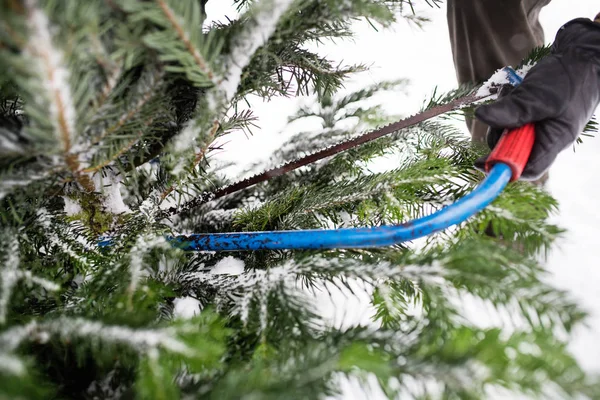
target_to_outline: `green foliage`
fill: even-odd
[[[567,294],[548,285],[539,258],[562,230],[546,221],[558,205],[546,192],[525,183],[511,184],[491,206],[463,224],[414,243],[374,249],[311,251],[264,251],[232,253],[183,252],[172,247],[164,236],[182,233],[324,228],[396,224],[431,213],[469,193],[482,178],[471,166],[482,151],[440,116],[248,189],[204,203],[192,211],[167,218],[165,210],[228,183],[219,166],[209,162],[216,138],[255,127],[257,119],[243,102],[250,97],[314,95],[315,105],[301,108],[290,120],[291,128],[309,119],[321,122],[321,129],[297,131],[263,168],[285,162],[399,118],[383,112],[376,99],[382,91],[402,91],[405,80],[382,82],[351,92],[340,92],[347,77],[366,68],[362,65],[341,66],[308,48],[310,43],[352,38],[352,21],[367,20],[375,27],[387,27],[399,20],[425,23],[414,10],[417,0],[237,0],[239,17],[225,23],[205,24],[205,0],[33,1],[3,0],[0,5],[0,398],[301,399],[339,395],[343,379],[358,379],[366,389],[372,384],[391,398],[487,398],[493,390],[509,390],[514,394],[600,397],[598,379],[587,375],[570,355],[563,342],[587,316]],[[370,300],[370,321],[335,323],[326,317],[322,299],[332,300],[341,309],[345,297]],[[434,93],[423,105],[424,110],[472,92],[476,87],[462,87],[449,93]],[[483,303],[500,323],[473,320],[468,310],[475,303]],[[436,6],[441,2],[423,0],[421,4]]]
[[[192,84],[199,87],[212,86],[216,77],[214,73],[216,60],[221,51],[222,40],[215,31],[210,31],[205,35],[200,28],[203,23],[204,16],[201,11],[201,3],[194,1],[175,1],[161,0],[149,3],[128,0],[122,2],[124,10],[130,13],[131,23],[139,23],[146,20],[151,26],[163,29],[148,29],[148,33],[142,37],[142,42],[150,48],[158,51],[160,60],[164,62],[166,70],[175,73],[183,73]]]

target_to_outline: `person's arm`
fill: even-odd
[[[544,33],[538,19],[540,10],[551,1],[549,0],[448,0],[447,15],[451,46],[456,73],[459,84],[478,83],[487,80],[496,70],[509,65],[516,66],[533,48],[544,44]],[[468,120],[468,126],[475,141],[485,141],[487,126],[475,120]]]
[[[535,180],[542,176],[551,166],[560,152],[572,145],[581,133],[600,103],[600,14],[593,20],[586,18],[578,18],[568,22],[559,29],[549,55],[540,60],[527,74],[521,84],[493,103],[478,107],[475,113],[476,118],[493,128],[488,132],[487,142],[491,149],[495,146],[505,128],[516,128],[529,123],[535,123],[536,138],[531,155],[522,175],[522,180]],[[482,165],[483,159],[477,164]]]

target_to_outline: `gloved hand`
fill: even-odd
[[[536,138],[531,155],[520,179],[530,181],[538,179],[550,168],[559,153],[574,143],[600,103],[600,24],[584,18],[579,18],[566,23],[558,32],[551,50],[551,54],[541,60],[529,71],[520,85],[511,90],[505,87],[496,102],[476,108],[475,115],[478,119],[490,126],[487,135],[488,146],[493,150],[505,128],[516,128],[531,122],[535,122]],[[487,156],[476,161],[475,166],[482,170]]]

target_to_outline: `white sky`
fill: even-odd
[[[600,300],[600,267],[595,249],[600,239],[600,213],[597,209],[600,197],[600,179],[597,174],[600,170],[600,140],[596,138],[584,138],[584,144],[577,147],[576,154],[570,149],[561,154],[551,170],[548,189],[560,202],[559,214],[552,219],[568,231],[564,238],[557,242],[545,266],[551,273],[551,283],[571,292],[594,316],[587,322],[591,327],[578,331],[570,347],[585,368],[600,372]],[[394,95],[385,106],[392,112],[407,115],[415,113],[436,86],[443,91],[455,88],[456,83],[447,30],[445,4],[438,9],[420,7],[422,12],[431,18],[432,22],[421,31],[402,21],[388,31],[376,32],[366,24],[356,24],[359,36],[355,42],[329,45],[320,49],[321,53],[335,60],[347,63],[373,63],[373,69],[359,78],[349,89],[386,79],[408,78],[412,81],[407,95]],[[230,170],[233,177],[238,177],[245,172],[244,163],[268,158],[270,153],[285,141],[286,135],[279,133],[284,129],[287,116],[294,112],[301,99],[277,99],[269,103],[253,102],[252,107],[259,119],[260,130],[255,130],[253,137],[247,138],[242,134],[227,137],[227,144],[217,158],[238,163],[237,167]],[[593,18],[600,10],[600,3],[596,0],[553,0],[542,12],[540,18],[546,34],[546,42],[551,43],[558,28],[570,19],[580,17]],[[225,15],[234,15],[224,0],[212,0],[207,3],[209,18],[220,19]],[[368,307],[354,301],[350,306],[354,318],[359,320],[368,318]],[[361,398],[345,392],[344,399]],[[348,317],[337,315],[336,320]],[[478,314],[485,321],[487,315]],[[335,312],[337,307],[333,306],[331,312]]]

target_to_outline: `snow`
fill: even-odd
[[[194,120],[192,120],[187,123],[185,127],[173,140],[173,150],[178,153],[189,149],[194,142],[200,128],[198,126]],[[179,171],[184,167],[178,167]]]
[[[224,274],[233,275],[239,275],[243,273],[245,265],[243,260],[237,259],[232,256],[227,256],[216,263],[210,273],[218,275]]]
[[[176,318],[189,319],[199,314],[202,308],[200,302],[196,299],[192,297],[187,296],[185,297],[177,298],[173,300],[174,308],[173,313]]]
[[[14,356],[4,353],[0,353],[0,371],[14,375],[24,375],[26,371],[25,366],[21,360]]]
[[[496,71],[478,90],[476,93],[476,97],[485,97],[487,98],[481,100],[491,100],[498,98],[498,92],[491,94],[491,88],[498,88],[505,84],[510,83],[507,72],[502,68]],[[519,77],[524,78],[529,70],[536,64],[530,63],[525,65],[518,69],[513,70]],[[474,104],[477,104],[480,100]]]
[[[29,338],[33,337],[35,331],[38,326],[37,321],[33,320],[24,325],[15,326],[1,332],[0,333],[0,346],[4,351],[13,352],[20,346],[22,342]]]
[[[139,213],[145,216],[147,221],[150,223],[153,221],[156,214],[159,210],[159,208],[157,205],[157,200],[160,196],[159,190],[156,190],[142,202],[139,208]]]
[[[67,216],[72,216],[77,214],[81,212],[82,210],[80,205],[75,201],[66,196],[62,196],[63,199],[65,204],[64,211]]]
[[[491,95],[490,89],[496,87],[502,86],[504,84],[509,83],[506,72],[502,69],[499,69],[479,88],[476,94],[477,97],[483,97]],[[494,99],[491,96],[490,99]]]
[[[238,211],[237,209],[214,209],[207,212],[202,216],[204,221],[216,224],[225,224],[232,221]]]
[[[0,325],[3,325],[6,321],[6,316],[9,303],[14,287],[18,280],[17,273],[16,275],[19,263],[19,255],[18,242],[13,235],[11,242],[7,245],[8,251],[8,256],[3,260],[1,260],[0,268]],[[8,235],[3,235],[3,237],[11,237]]]
[[[131,293],[136,291],[139,283],[144,277],[148,276],[148,272],[145,268],[144,257],[152,248],[159,247],[171,248],[164,236],[150,236],[143,234],[137,238],[135,243],[130,252],[129,273],[130,271],[130,284],[127,290]]]
[[[131,211],[127,205],[124,202],[122,195],[120,191],[122,176],[115,173],[107,169],[105,176],[103,173],[96,173],[93,178],[94,185],[96,190],[104,195],[103,206],[105,210],[115,214],[130,213]]]
[[[288,295],[294,294],[303,295],[300,291],[294,288],[296,273],[298,265],[291,261],[286,262],[282,265],[264,270],[253,270],[243,273],[243,262],[230,256],[225,258],[224,267],[218,274],[212,273],[197,272],[186,274],[183,278],[190,281],[197,280],[213,287],[218,293],[215,301],[218,308],[224,303],[232,306],[232,313],[239,316],[242,322],[246,324],[249,317],[250,305],[253,301],[257,301],[262,310],[260,320],[262,329],[266,328],[268,315],[266,306],[269,293],[273,290],[289,290]],[[231,271],[235,273],[230,275],[226,271]]]
[[[125,344],[140,352],[144,352],[161,347],[177,354],[194,354],[196,351],[177,338],[178,333],[175,328],[145,329],[138,329],[113,325],[106,325],[100,322],[81,318],[71,318],[64,317],[42,322],[33,320],[24,325],[12,327],[0,333],[0,347],[9,352],[15,351],[24,342],[28,340],[35,341],[47,341],[50,336],[57,335],[66,339],[73,339],[77,337],[83,337],[104,342]],[[5,354],[0,353],[0,362]]]
[[[25,186],[31,183],[36,179],[38,179],[42,176],[37,176],[27,179],[20,180],[10,179],[3,179],[0,183],[0,199],[4,198],[7,195],[16,187]]]
[[[46,279],[38,277],[32,274],[31,271],[25,270],[20,270],[16,272],[17,278],[24,280],[31,284],[35,284],[39,286],[48,291],[57,291],[60,289],[60,285],[56,284],[56,283]]]
[[[25,152],[23,146],[18,143],[18,136],[9,130],[4,128],[0,127],[0,154],[19,153]]]
[[[59,238],[53,229],[51,217],[45,208],[40,208],[37,212],[38,222],[44,229],[45,234],[52,245],[57,246],[64,252],[74,259],[87,266],[93,266],[94,262],[86,258],[81,256],[79,252],[73,249],[70,244]],[[92,251],[89,245],[85,246],[87,251]]]

